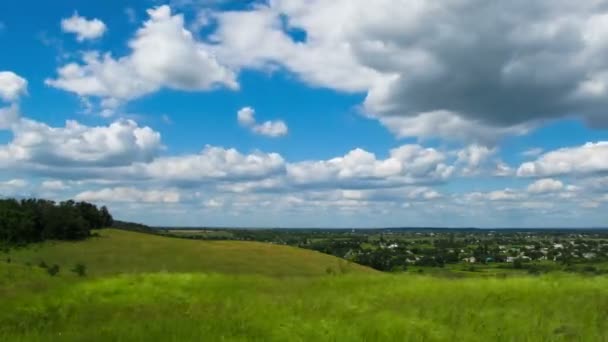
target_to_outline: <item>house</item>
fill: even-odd
[[[596,257],[596,253],[592,252],[586,252],[588,253],[583,253],[583,257],[586,259],[592,259]]]
[[[554,249],[562,249],[564,248],[563,244],[561,244],[555,243],[553,246]]]

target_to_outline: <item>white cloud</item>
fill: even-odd
[[[192,91],[208,90],[218,86],[226,86],[233,89],[239,88],[234,73],[220,64],[204,45],[197,41],[184,26],[184,19],[182,15],[172,15],[170,7],[165,5],[147,11],[150,17],[138,31],[129,43],[131,54],[116,59],[109,53],[103,54],[93,51],[84,54],[83,64],[70,63],[58,68],[58,78],[45,80],[48,85],[76,93],[81,96],[92,96],[99,97],[114,104],[113,109],[118,102],[130,100],[164,88]]]
[[[261,124],[259,124],[253,127],[253,131],[259,134],[270,137],[278,137],[286,135],[288,132],[288,127],[283,121],[279,120],[277,121],[267,121]]]
[[[7,197],[22,197],[28,195],[27,190],[29,183],[26,179],[11,179],[6,181],[0,181],[0,198]]]
[[[27,80],[21,77],[13,72],[9,71],[0,71],[0,100],[3,100],[7,102],[12,102],[17,101],[19,97],[27,93]]]
[[[234,149],[226,149],[219,147],[208,146],[199,154],[157,158],[149,163],[137,165],[135,172],[156,179],[175,183],[186,182],[208,182],[214,180],[246,180],[264,178],[284,172],[285,162],[279,154],[256,152],[246,155],[242,154]]]
[[[526,197],[521,193],[513,189],[507,188],[502,190],[496,190],[488,192],[476,192],[465,194],[464,198],[469,201],[483,201],[487,200],[492,201],[516,201],[521,200]]]
[[[64,182],[60,180],[45,180],[47,181],[43,181],[41,185],[42,189],[46,190],[55,191],[65,190],[69,188],[69,186]]]
[[[26,187],[29,183],[26,180],[22,179],[10,179],[12,180],[4,181],[0,182],[0,187],[5,188],[22,188]]]
[[[42,123],[27,119],[22,119],[17,123],[12,125],[14,138],[8,145],[0,146],[0,159],[8,159],[14,162],[23,162],[41,165],[64,167],[71,166],[112,166],[129,165],[135,162],[152,160],[162,147],[159,134],[148,127],[139,127],[134,121],[128,120],[117,121],[107,126],[90,127],[82,125],[75,121],[67,121],[65,127],[51,127]]]
[[[308,27],[306,43],[294,42],[283,30],[282,20],[278,9],[264,6],[255,6],[253,11],[235,11],[216,13],[215,17],[219,25],[217,31],[210,37],[219,44],[213,47],[219,57],[234,68],[244,68],[248,67],[270,69],[277,63],[285,65],[309,83],[347,91],[363,91],[380,75],[372,69],[361,65],[356,59],[349,44],[341,38],[340,31],[347,13],[325,13],[325,15],[334,16],[316,20],[320,27]],[[278,2],[272,2],[279,7],[284,4]],[[310,3],[314,7],[319,5]]]
[[[266,121],[262,123],[257,123],[255,117],[255,110],[250,107],[244,107],[237,112],[237,120],[240,125],[248,128],[255,133],[266,136],[271,137],[279,137],[288,134],[288,128],[285,122],[281,120],[271,121]]]
[[[114,188],[107,188],[95,191],[85,191],[75,196],[75,200],[82,201],[109,203],[132,202],[155,203],[176,203],[180,202],[180,193],[174,190],[169,190],[165,189],[159,190],[141,190],[130,187],[118,187]]]
[[[560,191],[564,189],[564,185],[561,181],[549,178],[541,179],[536,181],[528,186],[527,190],[531,193],[539,194],[556,192]]]
[[[249,107],[244,107],[237,112],[237,119],[240,125],[245,126],[250,126],[255,125],[256,121],[254,115],[255,112],[253,108]]]
[[[534,161],[524,163],[518,168],[517,175],[524,177],[542,177],[559,175],[580,174],[590,174],[608,171],[608,142],[601,141],[596,143],[590,142],[578,147],[573,147],[563,148],[542,154],[539,158]]]
[[[84,17],[80,16],[75,12],[70,18],[66,18],[61,21],[61,26],[63,31],[67,33],[72,33],[76,35],[79,42],[86,40],[92,40],[97,39],[103,36],[107,29],[106,25],[100,20],[95,18],[90,20]]]
[[[543,153],[544,149],[542,148],[538,148],[538,147],[536,148],[531,148],[526,150],[521,153],[522,156],[527,157],[536,157]]]
[[[14,104],[9,107],[0,108],[0,130],[10,129],[11,127],[19,121],[20,117],[19,107]]]
[[[475,175],[481,172],[481,167],[487,160],[491,156],[497,152],[493,149],[490,149],[484,146],[476,145],[470,145],[465,148],[457,152],[457,164],[462,165],[462,174],[468,176]]]
[[[501,161],[499,161],[496,165],[496,167],[493,173],[494,176],[500,177],[504,177],[511,176],[515,174],[515,170],[511,167],[505,163]]]
[[[464,118],[456,113],[441,110],[437,111],[421,113],[415,116],[385,116],[379,117],[380,122],[390,130],[395,135],[400,138],[413,137],[424,138],[439,137],[449,140],[471,142],[477,144],[494,145],[505,136],[512,135],[523,135],[531,130],[532,125],[517,125],[505,127],[493,126],[477,121]],[[372,115],[370,116],[378,118],[377,116]]]
[[[582,5],[563,0],[513,1],[506,4],[479,0],[445,1],[378,0],[371,6],[364,0],[311,1],[277,0],[266,4],[258,4],[246,10],[215,13],[219,28],[211,35],[217,55],[234,68],[272,69],[281,65],[309,84],[350,92],[367,93],[363,107],[369,116],[377,118],[399,136],[434,136],[484,143],[494,143],[505,134],[524,134],[535,126],[549,120],[577,115],[593,125],[608,125],[605,114],[608,96],[608,63],[603,57],[608,46],[608,8],[603,0],[587,2]],[[304,39],[296,41],[285,30],[303,31]],[[484,58],[472,58],[473,54]]]
[[[431,148],[424,148],[418,145],[404,145],[390,151],[390,157],[383,160],[378,160],[374,154],[358,148],[351,151],[344,156],[322,161],[308,161],[289,164],[287,168],[287,174],[290,181],[297,185],[308,186],[316,184],[337,187],[355,188],[359,187],[388,186],[399,184],[416,184],[428,182],[440,182],[445,180],[453,173],[453,167],[445,164],[446,157],[443,153]]]

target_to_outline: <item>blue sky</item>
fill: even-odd
[[[109,2],[103,3],[62,0],[44,3],[29,1],[0,3],[0,142],[0,197],[36,196],[60,200],[75,198],[109,206],[116,217],[156,225],[307,227],[466,226],[493,227],[571,227],[606,226],[608,200],[608,66],[608,12],[603,1],[577,6],[565,1],[516,1],[503,6],[478,0],[452,1],[310,1],[288,0],[239,2],[199,0]]]

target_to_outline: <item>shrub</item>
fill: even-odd
[[[598,273],[598,269],[595,267],[591,265],[586,265],[588,266],[583,267],[583,272],[590,273]]]
[[[78,276],[82,277],[86,276],[86,266],[83,264],[79,264],[81,263],[77,264],[76,264],[72,270],[72,272],[76,273]]]
[[[48,268],[47,267],[47,271],[49,275],[54,276],[58,274],[60,270],[60,267],[56,264],[52,266]]]
[[[513,268],[516,269],[522,269],[523,267],[523,261],[519,258],[518,258],[514,260],[513,264]]]
[[[43,261],[41,261],[38,266],[41,268],[43,268],[48,269],[48,265]]]

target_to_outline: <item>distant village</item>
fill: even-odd
[[[310,249],[337,256],[384,271],[402,271],[412,267],[446,267],[446,265],[463,265],[529,269],[535,271],[564,269],[569,270],[585,269],[599,272],[605,269],[608,273],[608,231],[543,230],[539,229],[531,231],[495,230],[468,230],[430,229],[418,231],[413,229],[379,230],[367,229],[363,230],[349,229],[259,229],[252,230],[206,229],[204,230],[176,230],[166,232],[167,234],[200,239],[245,240],[261,241],[295,246]]]

